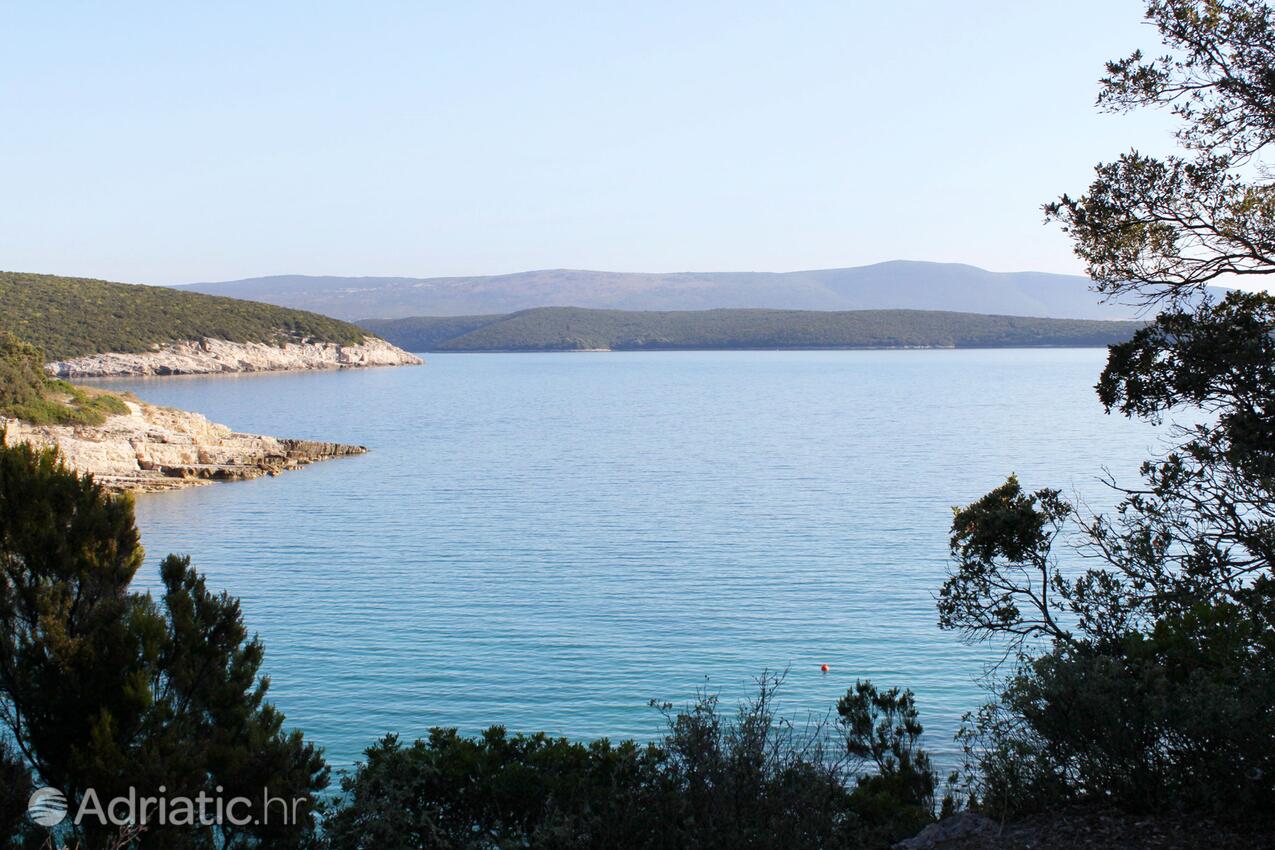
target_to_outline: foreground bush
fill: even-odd
[[[438,729],[407,747],[392,735],[368,750],[366,762],[342,782],[345,795],[325,820],[327,838],[333,850],[530,847],[598,848],[773,848],[885,847],[933,820],[934,776],[919,743],[920,730],[910,692],[880,691],[862,682],[839,703],[837,721],[798,729],[776,716],[774,702],[780,679],[763,676],[757,696],[725,714],[714,697],[702,694],[693,705],[676,712],[664,705],[668,731],[661,741],[647,745],[598,741],[588,745],[537,735],[513,735],[496,726],[477,738],[465,738],[452,729]]]
[[[1199,610],[1200,623],[1160,623],[1150,635],[1132,635],[1119,651],[1098,652],[1059,647],[1019,667],[995,700],[968,723],[963,734],[973,769],[971,779],[988,809],[997,814],[1015,814],[1052,808],[1067,802],[1103,802],[1135,813],[1192,812],[1218,820],[1241,821],[1268,819],[1275,803],[1275,741],[1272,708],[1275,704],[1275,651],[1268,634],[1257,638],[1267,645],[1254,652],[1252,623],[1226,605]]]

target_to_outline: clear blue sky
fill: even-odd
[[[636,3],[283,3],[10,3],[0,6],[0,268],[163,284],[284,273],[434,276],[566,267],[635,271],[778,270],[855,265],[898,258],[969,262],[996,270],[1080,271],[1064,235],[1041,223],[1040,205],[1062,191],[1083,190],[1093,164],[1132,146],[1159,153],[1170,148],[1168,118],[1101,115],[1092,108],[1103,60],[1158,43],[1136,0],[1071,0],[1067,2],[648,2]]]

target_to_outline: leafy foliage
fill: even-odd
[[[511,843],[536,845],[617,846],[659,829],[642,794],[627,793],[630,788],[644,789],[661,756],[657,750],[640,748],[628,742],[615,747],[605,740],[587,746],[538,734],[509,736],[502,727],[492,727],[476,740],[459,736],[454,729],[432,729],[429,738],[404,747],[391,735],[367,751],[367,761],[342,783],[348,797],[326,821],[325,829],[333,847],[347,848],[484,847]]]
[[[683,349],[1065,346],[1105,345],[1130,337],[1141,323],[1032,318],[914,310],[811,311],[744,309],[667,312],[645,312],[553,307],[532,309],[503,316],[471,317],[428,317],[363,321],[359,324],[396,345],[414,351],[588,350],[593,349],[630,350]]]
[[[756,697],[741,704],[733,716],[723,713],[715,696],[704,694],[681,712],[662,705],[668,728],[662,741],[644,746],[600,740],[587,745],[539,735],[510,735],[497,726],[475,739],[459,736],[454,729],[432,729],[429,738],[406,747],[391,735],[367,751],[367,760],[342,782],[346,794],[325,820],[325,835],[334,850],[382,848],[601,847],[629,848],[788,847],[792,848],[885,847],[933,819],[933,780],[925,754],[916,746],[920,731],[910,693],[879,692],[862,682],[841,703],[845,719],[831,736],[821,724],[799,730],[774,714],[779,677],[763,677]]]
[[[1269,352],[1273,298],[1262,295],[1233,295],[1220,305],[1202,305],[1193,314],[1172,311],[1112,353],[1098,387],[1107,408],[1155,419],[1178,407],[1210,413],[1201,422],[1175,430],[1179,442],[1165,456],[1144,463],[1139,487],[1118,488],[1121,500],[1113,515],[1088,515],[1047,489],[1026,495],[1015,479],[956,514],[953,529],[954,570],[939,596],[940,623],[973,639],[1010,638],[1022,664],[965,734],[983,797],[1012,809],[1038,807],[1060,799],[1102,799],[1140,810],[1161,807],[1206,808],[1213,814],[1255,816],[1275,806],[1275,560],[1275,443],[1270,438],[1275,402]],[[1047,651],[1037,656],[1029,639],[1044,639]]]
[[[195,797],[221,787],[226,796],[246,796],[258,806],[265,788],[275,797],[309,799],[327,784],[327,770],[319,752],[298,734],[283,731],[283,717],[265,699],[269,681],[258,675],[263,653],[261,643],[247,634],[236,599],[210,593],[187,559],[169,556],[160,567],[165,591],[160,602],[127,589],[143,558],[130,499],[109,497],[89,476],[78,476],[64,467],[55,453],[22,445],[0,448],[0,719],[21,760],[42,784],[60,789],[74,807],[90,788],[102,800],[125,795],[132,786],[153,795],[162,784],[171,796]],[[194,848],[297,845],[309,830],[282,825],[278,816],[272,824],[194,828],[147,828],[141,847]],[[115,833],[92,823],[78,828],[90,847],[106,841]]]
[[[1184,122],[1179,137],[1191,157],[1159,160],[1132,153],[1099,168],[1086,196],[1062,199],[1046,209],[1069,230],[1100,291],[1165,310],[1129,340],[1113,346],[1097,388],[1105,409],[1157,422],[1185,413],[1164,453],[1143,463],[1140,482],[1129,488],[1109,479],[1120,500],[1113,513],[1092,515],[1062,500],[1054,489],[1025,494],[1015,479],[955,515],[952,542],[954,569],[939,598],[940,623],[973,639],[1009,639],[1017,661],[992,702],[966,725],[967,779],[984,806],[1011,812],[1076,800],[1111,802],[1132,810],[1194,810],[1234,819],[1270,820],[1275,795],[1275,295],[1233,292],[1218,302],[1203,289],[1210,280],[1275,272],[1275,207],[1267,173],[1248,167],[1272,139],[1275,122],[1275,10],[1253,0],[1152,0],[1147,12],[1173,53],[1147,62],[1139,53],[1109,66],[1100,102],[1115,109],[1166,105]]]
[[[860,681],[838,703],[837,708],[849,755],[871,766],[871,772],[860,772],[850,802],[868,836],[887,844],[917,832],[934,818],[936,776],[928,754],[920,745],[923,731],[912,691],[894,688],[879,692],[870,682]],[[945,808],[949,808],[952,801],[945,801]]]
[[[259,342],[276,344],[303,339],[349,344],[361,342],[366,332],[350,324],[304,311],[162,287],[121,284],[97,280],[0,271],[0,326],[24,341],[42,349],[52,359],[63,359],[102,352],[141,353],[166,343],[211,338],[237,342]]]
[[[28,798],[34,789],[29,770],[12,748],[7,740],[0,738],[0,848],[19,848],[23,846]]]
[[[46,379],[41,352],[35,347],[21,342],[8,333],[0,333],[0,411],[6,411],[41,400],[45,396]]]
[[[108,416],[128,413],[127,405],[117,396],[101,391],[90,390],[48,378],[43,369],[43,356],[39,349],[17,340],[8,334],[0,333],[0,417],[16,418],[35,424],[100,424]]]
[[[1255,180],[1246,169],[1275,137],[1275,10],[1262,0],[1151,0],[1145,17],[1156,27],[1170,52],[1150,60],[1139,51],[1109,64],[1098,103],[1119,113],[1139,108],[1167,108],[1181,120],[1177,136],[1188,154],[1156,158],[1133,151],[1096,168],[1095,180],[1083,196],[1065,196],[1045,208],[1049,215],[1063,224],[1101,292],[1143,303],[1171,303],[1199,295],[1208,283],[1270,274],[1274,268],[1270,250],[1275,234],[1275,189],[1259,168]]]

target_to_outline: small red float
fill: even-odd
[[[823,663],[820,668],[822,673],[828,673],[830,669],[829,665],[827,663]]]

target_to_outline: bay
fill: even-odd
[[[781,709],[791,716],[823,715],[858,677],[915,690],[930,744],[946,767],[957,758],[952,738],[962,714],[982,702],[979,679],[998,651],[968,646],[937,628],[933,597],[945,576],[951,507],[972,501],[1016,472],[1026,487],[1055,486],[1102,508],[1112,499],[1097,480],[1104,467],[1127,479],[1157,442],[1152,428],[1103,413],[1092,389],[1106,356],[1100,349],[431,355],[426,367],[101,382],[154,403],[194,410],[242,431],[364,444],[370,453],[264,479],[138,497],[137,514],[148,556],[138,584],[155,589],[158,560],[170,552],[190,554],[211,585],[242,598],[246,621],[265,641],[272,700],[343,768],[386,731],[414,737],[437,725],[472,733],[492,724],[583,739],[657,736],[662,722],[647,701],[687,702],[700,687],[739,699],[763,670],[788,671]]]

